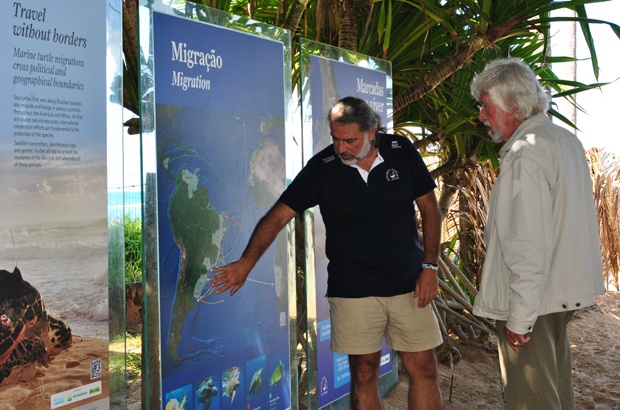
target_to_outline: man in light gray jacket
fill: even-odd
[[[500,151],[501,161],[500,174],[491,193],[486,230],[487,251],[479,293],[475,300],[474,315],[496,319],[501,368],[507,409],[575,409],[571,375],[571,362],[567,326],[575,311],[594,304],[594,296],[604,293],[603,274],[599,238],[589,169],[581,143],[572,133],[552,123],[546,114],[549,106],[549,96],[542,89],[533,71],[522,60],[507,58],[493,61],[474,80],[471,86],[472,94],[480,103],[479,119],[489,128],[489,134],[495,143],[506,142]]]

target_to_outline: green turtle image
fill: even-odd
[[[203,404],[203,410],[207,410],[210,409],[212,402],[214,397],[218,395],[218,389],[215,384],[212,377],[208,377],[200,382],[197,388],[196,397],[197,404]]]
[[[272,386],[279,382],[282,378],[284,374],[284,365],[282,361],[280,360],[278,365],[274,370],[270,378],[270,386]]]
[[[0,384],[10,373],[14,366],[37,362],[47,367],[50,357],[57,355],[72,344],[72,330],[62,321],[55,318],[48,314],[42,296],[36,288],[23,279],[20,271],[17,267],[11,272],[0,269]]]
[[[255,396],[259,394],[260,394],[262,379],[261,375],[262,375],[263,368],[260,368],[255,372],[251,381],[249,390],[248,395],[248,400],[251,396]]]

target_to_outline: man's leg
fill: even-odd
[[[410,382],[408,398],[409,410],[420,409],[429,410],[442,408],[442,400],[438,382],[437,364],[434,349],[418,352],[399,352],[404,367],[410,378]]]
[[[570,343],[568,335],[568,324],[572,319],[574,315],[574,311],[565,313],[564,318],[564,325],[561,329],[557,344],[558,348],[556,354],[558,366],[559,384],[559,391],[562,409],[570,410],[575,408],[575,401],[572,380],[572,364],[570,348]]]
[[[380,370],[380,351],[375,353],[358,355],[349,355],[349,365],[351,373],[351,384],[350,401],[352,410],[380,410],[382,407],[378,387],[378,382]]]
[[[530,335],[531,339],[527,345],[520,347],[518,353],[513,351],[507,344],[503,330],[506,325],[506,321],[496,321],[501,371],[503,380],[506,409],[511,410],[529,409],[568,410],[575,408],[571,379],[570,356],[566,326],[574,312],[560,312],[544,315],[538,317]]]
[[[333,351],[348,355],[351,375],[351,390],[350,395],[351,409],[368,410],[381,409],[378,382],[380,371],[380,358],[382,342],[387,321],[385,308],[388,298],[371,297],[367,298],[329,298],[331,323],[331,337],[330,346]]]
[[[390,298],[389,309],[389,319],[386,337],[388,347],[399,352],[404,367],[410,378],[409,396],[409,409],[430,410],[442,408],[442,401],[438,383],[437,361],[433,349],[442,343],[442,335],[435,315],[429,305],[422,308],[417,306],[417,299],[411,294],[404,294]]]

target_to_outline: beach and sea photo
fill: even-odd
[[[103,400],[103,408],[107,408],[108,384],[109,309],[108,298],[108,223],[106,205],[105,178],[93,177],[89,182],[96,186],[99,179],[100,193],[93,192],[85,204],[78,199],[81,195],[39,195],[40,203],[49,204],[36,209],[24,203],[19,206],[12,205],[11,209],[24,211],[12,218],[3,220],[0,231],[0,286],[4,291],[1,305],[4,313],[12,323],[23,323],[26,329],[22,341],[39,339],[46,345],[48,334],[42,327],[46,321],[58,320],[70,329],[70,344],[46,358],[10,365],[11,357],[3,364],[0,385],[0,409],[54,409],[54,403],[63,403],[62,408],[71,408]],[[25,306],[36,306],[36,294],[42,298],[46,315],[37,310],[37,322],[28,319],[26,314],[20,315]],[[21,288],[36,289],[25,298],[18,298]],[[1,337],[6,340],[10,326],[1,328]],[[59,197],[69,201],[63,206],[55,205]],[[90,215],[81,213],[81,208],[95,211]],[[52,210],[65,207],[65,211],[56,213]],[[72,220],[71,215],[84,217]],[[55,186],[59,192],[60,183]]]

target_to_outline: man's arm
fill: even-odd
[[[216,293],[222,293],[231,288],[230,295],[232,296],[243,286],[251,270],[263,254],[275,239],[278,234],[297,213],[288,206],[280,202],[277,202],[258,222],[242,255],[238,261],[222,266],[213,269],[217,274],[211,278],[211,287],[217,288]]]
[[[441,230],[441,222],[440,213],[434,191],[434,189],[426,194],[416,199],[416,204],[420,212],[422,225],[423,244],[424,252],[424,262],[436,264],[439,253]],[[418,297],[418,307],[424,307],[434,300],[438,292],[438,279],[436,270],[425,267],[417,281],[414,293],[414,297]]]
[[[518,351],[518,346],[524,346],[530,339],[529,335],[537,319],[539,308],[545,294],[549,277],[551,262],[553,258],[555,228],[553,213],[552,184],[544,173],[544,169],[524,155],[512,163],[510,167],[503,171],[502,190],[495,208],[495,221],[503,221],[497,224],[498,241],[501,245],[504,262],[510,271],[508,300],[509,304],[508,317],[504,331],[507,341],[513,350]]]

